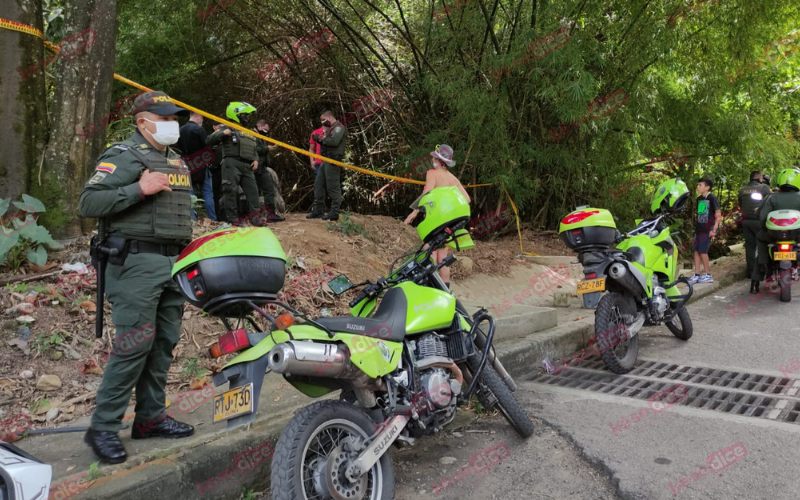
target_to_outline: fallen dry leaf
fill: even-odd
[[[72,465],[67,468],[66,472],[68,472],[76,468],[76,465]]]
[[[581,320],[585,318],[585,316],[580,316],[576,318],[572,321],[577,321]]]
[[[73,413],[75,409],[75,405],[73,404],[68,407],[66,411],[69,413]]]
[[[189,385],[190,389],[192,390],[196,390],[201,389],[210,382],[206,376],[199,378],[191,381]]]
[[[92,301],[84,301],[80,303],[80,307],[86,311],[89,312],[96,312],[97,308],[95,303]]]
[[[46,271],[53,268],[58,266],[59,264],[55,262],[51,262],[41,266],[30,263],[28,265],[30,269],[37,273]]]

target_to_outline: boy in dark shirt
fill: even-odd
[[[710,192],[714,182],[708,178],[703,178],[698,181],[697,190],[698,194],[697,203],[697,220],[693,247],[694,253],[694,266],[695,274],[689,279],[689,283],[712,283],[713,279],[711,275],[708,255],[711,239],[716,236],[717,229],[722,219],[719,200]],[[705,272],[701,275],[699,274],[701,263]]]

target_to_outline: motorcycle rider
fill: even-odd
[[[223,156],[222,165],[222,195],[221,204],[223,208],[223,213],[219,220],[225,220],[230,223],[236,222],[238,216],[243,214],[238,214],[238,189],[241,185],[245,195],[247,204],[247,214],[254,214],[260,207],[257,184],[254,173],[258,168],[257,144],[255,137],[224,125],[220,129],[209,136],[207,140],[207,145],[212,147],[220,143]],[[227,106],[226,117],[230,120],[246,127],[256,108],[249,104],[242,102],[232,102]],[[264,221],[257,221],[259,226]]]
[[[757,293],[759,289],[759,283],[765,276],[769,258],[768,244],[775,241],[766,228],[767,217],[770,212],[778,210],[800,210],[800,168],[790,168],[782,170],[777,176],[776,181],[779,191],[770,195],[759,208],[758,215],[761,229],[757,236],[758,248],[758,259],[759,265],[754,268],[752,277],[751,293]]]
[[[750,175],[750,182],[741,189],[738,194],[738,200],[744,219],[742,223],[742,227],[745,244],[747,276],[752,276],[754,267],[757,267],[757,253],[756,255],[757,242],[756,238],[761,226],[760,226],[757,209],[771,193],[769,187],[762,182],[763,177],[760,171],[752,171]],[[757,281],[751,281],[751,288],[750,293],[755,293],[757,285]]]

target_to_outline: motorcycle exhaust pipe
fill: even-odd
[[[274,346],[268,354],[268,366],[274,372],[287,375],[295,375],[349,379],[358,377],[362,372],[350,362],[348,349],[341,349],[335,344],[321,344],[309,342],[288,341]]]
[[[617,261],[608,268],[608,276],[615,280],[615,282],[638,299],[644,298],[646,294],[641,285],[631,273],[629,273],[627,267]]]

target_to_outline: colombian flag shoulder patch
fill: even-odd
[[[105,162],[101,162],[96,168],[96,170],[109,173],[110,174],[114,172],[117,167],[114,165],[110,163]]]

